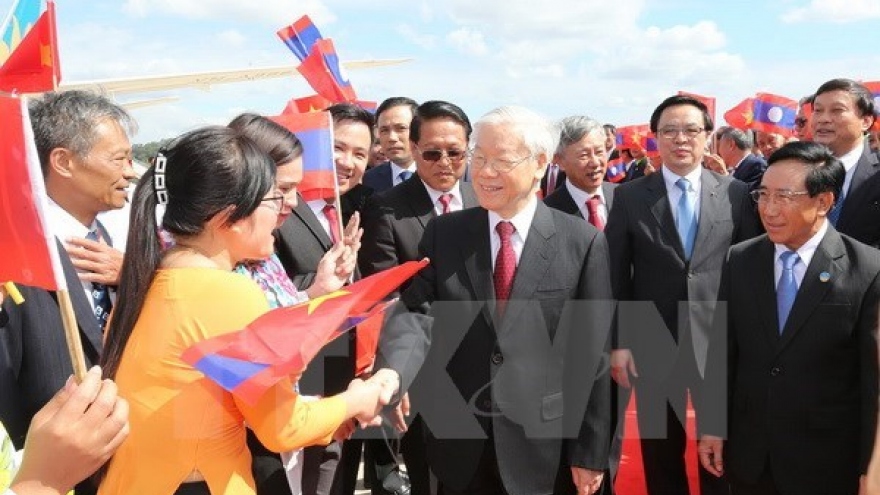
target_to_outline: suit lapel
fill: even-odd
[[[849,198],[849,192],[857,191],[861,184],[871,178],[874,174],[878,173],[878,168],[880,168],[880,159],[877,154],[872,153],[866,142],[862,155],[857,164],[850,185],[849,191],[845,197],[840,216],[841,222],[853,215],[846,215],[851,210],[858,211],[865,206],[858,204],[858,197]],[[853,198],[853,202],[848,200]]]
[[[85,337],[98,356],[102,348],[103,333],[91,305],[82,289],[82,283],[62,243],[56,239],[58,246],[60,260],[68,288],[69,294],[81,335]]]
[[[470,182],[465,182],[461,179],[459,182],[459,188],[462,198],[463,208],[465,209],[474,207],[479,205],[479,204],[472,186]]]
[[[709,245],[713,242],[712,233],[715,223],[718,219],[723,217],[722,204],[722,190],[720,181],[713,175],[707,171],[703,171],[701,175],[701,185],[700,206],[698,226],[691,263],[692,265],[696,265],[699,261],[701,255],[708,255],[713,251]]]
[[[820,273],[828,273],[833,280],[845,273],[839,265],[838,259],[845,257],[845,250],[839,235],[831,226],[820,243],[810,262],[796,297],[779,342],[778,352],[788,345],[824,298],[833,283],[820,280]]]
[[[436,216],[432,202],[427,190],[419,178],[412,177],[400,186],[406,188],[405,194],[403,195],[411,211],[413,217],[416,217],[423,231],[429,221]]]
[[[763,333],[767,339],[768,345],[772,348],[778,344],[779,339],[775,284],[774,277],[775,249],[774,244],[766,239],[758,245],[758,254],[756,258],[756,263],[749,272],[751,280],[749,286],[757,292],[755,298],[759,314],[763,323]]]
[[[489,232],[488,212],[481,208],[474,211],[474,215],[468,218],[469,232],[467,238],[459,240],[459,246],[464,262],[467,274],[472,286],[477,301],[495,301]],[[483,308],[483,315],[490,324],[493,320],[494,304],[485,304]]]
[[[309,229],[325,250],[329,250],[332,246],[332,242],[326,231],[317,218],[314,213],[305,201],[299,201],[297,205],[293,210],[293,214],[300,218],[304,225]],[[288,239],[289,245],[294,246],[298,245],[296,239]],[[283,237],[284,233],[282,230],[281,234]]]
[[[613,205],[614,194],[615,184],[608,182],[602,182],[602,189],[606,204],[606,209],[610,212]]]
[[[575,202],[567,188],[563,185],[559,190],[558,194],[560,195],[560,202],[561,210],[567,213],[575,215],[583,219],[583,215],[579,207]]]
[[[648,194],[645,196],[648,206],[657,222],[666,236],[668,244],[674,247],[677,253],[682,260],[686,260],[682,243],[677,231],[668,198],[662,173],[654,173],[643,180]]]
[[[546,276],[555,248],[554,237],[556,233],[555,226],[550,208],[538,201],[538,206],[518,263],[510,295],[510,301],[523,301],[533,299],[535,293],[541,282]],[[509,304],[503,320],[507,322],[516,321],[517,314],[522,308],[522,304]]]

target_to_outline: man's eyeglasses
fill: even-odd
[[[466,157],[467,153],[463,150],[456,150],[426,150],[422,151],[421,155],[424,160],[433,162],[440,161],[444,156],[449,159],[450,162],[460,162]]]
[[[511,171],[520,164],[533,157],[535,155],[528,155],[516,160],[511,161],[500,159],[490,160],[482,154],[474,153],[470,157],[470,163],[475,171],[481,170],[488,166],[498,173],[507,173]]]
[[[801,118],[796,118],[794,121],[794,125],[798,128],[802,128],[806,126],[807,122],[807,118],[799,117]]]
[[[666,127],[658,130],[658,134],[663,138],[669,140],[675,139],[680,134],[684,134],[689,139],[693,139],[702,133],[705,129],[701,127],[688,127],[684,128]]]
[[[790,206],[799,196],[808,195],[809,191],[780,191],[772,192],[764,190],[755,190],[750,192],[750,194],[754,201],[759,204],[763,204],[774,203],[783,206]]]
[[[273,196],[261,199],[261,206],[265,205],[273,209],[277,212],[281,211],[283,207],[285,196],[279,193]]]

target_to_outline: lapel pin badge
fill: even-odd
[[[819,276],[819,280],[824,283],[830,281],[831,277],[830,273],[826,272],[822,272]]]

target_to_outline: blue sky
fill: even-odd
[[[718,97],[719,115],[746,96],[762,90],[795,98],[808,94],[830,77],[880,80],[880,0],[749,0],[733,2],[694,0],[410,0],[57,0],[58,25],[64,82],[292,64],[297,60],[275,36],[276,30],[308,12],[326,37],[333,39],[342,60],[411,57],[415,60],[403,65],[348,73],[360,98],[380,101],[388,96],[405,95],[420,100],[443,99],[459,104],[473,119],[504,103],[524,105],[555,119],[579,113],[619,125],[644,123],[658,102],[679,89]],[[173,136],[201,124],[224,123],[243,110],[277,114],[289,99],[313,93],[301,79],[288,78],[217,86],[207,92],[196,89],[138,95],[134,100],[175,95],[176,102],[132,110],[141,127],[135,143]],[[0,0],[0,11],[7,11],[13,0]]]

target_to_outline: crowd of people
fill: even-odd
[[[871,464],[878,410],[878,313],[880,302],[880,158],[872,128],[878,112],[870,92],[857,81],[834,78],[804,99],[791,135],[716,126],[704,102],[684,94],[666,98],[649,115],[657,153],[630,142],[618,147],[614,126],[580,114],[552,123],[529,109],[505,105],[473,121],[453,102],[387,98],[373,114],[349,102],[331,105],[337,194],[302,198],[303,145],[290,130],[264,116],[245,112],[225,126],[207,126],[182,134],[161,150],[141,178],[132,169],[130,139],[137,125],[125,110],[101,96],[78,91],[46,94],[30,103],[30,116],[49,201],[46,226],[57,241],[89,373],[75,381],[55,292],[19,285],[25,301],[17,304],[0,288],[0,488],[11,494],[262,494],[352,495],[363,457],[364,479],[374,495],[613,494],[621,461],[626,409],[637,398],[638,435],[647,494],[880,494],[880,459]],[[362,277],[423,257],[431,262],[394,294],[398,299],[386,312],[375,362],[368,372],[355,376],[356,330],[327,345],[303,373],[278,382],[254,404],[229,392],[180,359],[194,343],[239,330],[268,310],[319,299]],[[688,487],[686,421],[689,403],[697,413],[698,487]],[[129,223],[121,231],[103,225],[104,214],[130,207]],[[611,158],[627,161],[622,182],[607,181]]]

